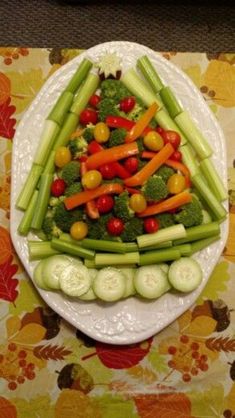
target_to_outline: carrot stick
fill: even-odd
[[[76,207],[86,203],[104,194],[118,194],[122,193],[123,189],[122,185],[121,185],[117,183],[112,183],[108,184],[104,184],[92,190],[86,190],[82,192],[78,193],[66,198],[64,201],[64,203],[67,209],[70,210]]]
[[[191,202],[192,198],[192,196],[189,192],[185,191],[182,192],[167,199],[159,203],[154,204],[149,206],[142,212],[138,214],[139,217],[143,217],[155,215],[160,213],[169,211],[169,210],[177,208],[183,205],[184,204]]]
[[[148,151],[143,151],[141,155],[141,158],[146,159],[152,159],[156,154],[156,152]]]
[[[125,144],[117,146],[107,149],[105,149],[92,155],[87,159],[86,163],[87,169],[95,169],[100,166],[104,164],[113,162],[139,153],[138,147],[136,143],[132,143],[128,144]]]
[[[100,217],[99,212],[96,206],[95,201],[96,200],[90,200],[90,201],[86,203],[86,212],[89,217],[89,218],[93,219],[97,219]],[[80,166],[80,170],[81,176],[85,176],[84,175],[87,171],[86,164],[85,162],[81,162]]]
[[[135,141],[138,137],[140,137],[144,130],[148,125],[151,120],[154,116],[158,108],[157,102],[153,102],[146,111],[139,119],[133,127],[128,133],[125,139],[125,142],[128,143]]]
[[[165,163],[165,162],[170,156],[174,151],[174,149],[170,143],[168,143],[142,168],[142,169],[133,176],[129,178],[124,180],[124,184],[127,186],[134,187],[140,185],[142,185],[158,168]]]

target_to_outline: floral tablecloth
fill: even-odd
[[[212,56],[201,53],[162,53],[189,75],[218,119],[226,137],[228,153],[228,177],[230,201],[229,221],[230,225],[229,237],[223,253],[206,287],[194,306],[159,334],[141,343],[124,347],[116,347],[98,343],[75,329],[50,310],[41,299],[22,267],[11,243],[9,232],[9,216],[12,142],[17,125],[25,111],[47,78],[55,71],[78,54],[82,50],[52,49],[0,48],[0,299],[0,418],[132,418],[137,417],[148,418],[235,417],[235,213],[235,54],[220,54]]]

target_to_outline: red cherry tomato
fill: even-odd
[[[124,224],[122,220],[118,218],[111,218],[107,223],[107,230],[109,233],[110,234],[114,236],[118,236],[123,232],[124,228]]]
[[[162,135],[165,144],[167,143],[171,143],[171,145],[175,148],[173,149],[177,149],[180,144],[181,140],[180,136],[177,132],[169,130],[168,130],[164,132],[163,131]]]
[[[116,171],[112,163],[107,163],[99,167],[99,170],[103,178],[104,179],[109,180],[113,179],[116,175]]]
[[[86,125],[90,123],[94,124],[94,125],[96,124],[98,119],[97,112],[93,109],[92,109],[87,108],[83,110],[80,115],[79,120],[81,124]]]
[[[85,155],[84,155],[80,157],[79,160],[81,162],[86,162],[88,157]]]
[[[103,148],[99,143],[94,140],[92,141],[88,144],[88,153],[90,154],[94,154],[102,150],[103,150]]]
[[[120,110],[126,113],[130,112],[134,107],[136,103],[136,101],[135,97],[131,96],[130,96],[123,98],[120,102]]]
[[[66,184],[64,180],[62,179],[56,179],[52,182],[51,189],[51,194],[55,197],[59,197],[64,194],[65,188],[66,188]]]
[[[164,134],[164,129],[159,126],[156,128],[156,130],[162,137],[163,132]]]
[[[152,233],[157,232],[159,228],[159,224],[157,220],[155,218],[151,217],[144,219],[144,229],[146,233]]]
[[[112,209],[114,205],[114,200],[112,196],[108,195],[101,195],[96,201],[96,206],[100,214],[104,214],[110,212]]]
[[[136,173],[138,169],[138,159],[135,157],[130,157],[126,159],[124,163],[124,166],[129,173],[132,174]]]
[[[182,159],[182,153],[180,151],[176,150],[171,156],[170,159],[171,159],[175,161],[181,161]]]
[[[101,99],[102,98],[98,95],[95,94],[91,96],[89,100],[89,104],[93,107],[96,108]]]

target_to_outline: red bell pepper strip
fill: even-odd
[[[122,179],[126,179],[130,177],[131,175],[128,170],[117,161],[113,162],[112,164],[117,176]]]
[[[127,119],[123,117],[117,116],[108,116],[105,121],[108,127],[113,128],[123,128],[129,131],[135,126],[136,122]],[[148,126],[144,129],[143,134],[144,135],[145,135],[149,132],[155,130]]]

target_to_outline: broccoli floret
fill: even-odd
[[[101,100],[99,104],[98,105],[98,119],[101,121],[105,121],[107,116],[116,116],[120,115],[120,113],[113,99],[106,98],[102,100]]]
[[[69,186],[66,188],[65,192],[65,196],[68,197],[73,195],[77,193],[80,193],[82,190],[82,186],[80,182],[76,182],[74,183],[73,183]]]
[[[97,220],[94,221],[90,220],[87,221],[88,225],[88,237],[92,239],[106,239],[107,233],[106,225],[108,221],[112,216],[112,215],[110,212],[109,214],[103,215]]]
[[[133,121],[137,121],[143,114],[145,110],[139,103],[136,103],[134,107],[131,111],[127,113],[127,118],[133,120]]]
[[[87,142],[82,135],[78,137],[70,140],[68,144],[68,147],[71,153],[73,158],[78,158],[82,155],[87,152],[88,143]]]
[[[64,166],[61,172],[61,178],[66,182],[67,186],[71,185],[73,183],[78,179],[80,178],[80,163],[77,161],[71,161]]]
[[[117,146],[122,144],[124,143],[127,132],[126,129],[122,128],[118,128],[118,129],[113,130],[110,135],[109,141],[108,142],[108,146],[111,147]]]
[[[56,226],[54,219],[50,216],[46,216],[44,220],[42,226],[42,230],[48,240],[50,240],[54,237],[57,238],[62,234],[62,230]]]
[[[65,207],[63,203],[59,204],[61,205],[56,206],[54,216],[54,220],[57,226],[64,232],[69,232],[72,225],[75,222],[83,220],[83,211],[80,209],[76,209],[68,211]]]
[[[110,184],[114,183],[123,184],[123,180],[121,179],[122,178],[116,177],[110,180],[104,180],[103,179],[102,184]]]
[[[162,228],[166,228],[175,224],[174,218],[173,214],[169,213],[162,213],[158,215],[157,214],[156,219],[159,223],[160,230]]]
[[[134,211],[130,208],[129,203],[129,197],[128,192],[125,191],[118,196],[115,197],[115,199],[114,212],[117,217],[121,219],[125,222],[131,219],[134,215]]]
[[[117,105],[120,101],[120,100],[128,96],[130,96],[130,93],[123,83],[119,80],[111,79],[105,79],[101,84],[101,98],[104,99],[108,98],[109,99],[113,99],[113,100]]]
[[[64,201],[65,197],[64,195],[59,196],[61,197],[57,197],[51,196],[49,202],[49,206],[54,207],[55,207],[60,204],[60,203]]]
[[[152,175],[154,176],[149,177],[147,181],[145,183],[142,188],[142,191],[147,201],[158,201],[165,198],[168,194],[168,190],[166,185],[162,178],[161,177],[157,175]]]
[[[139,218],[134,217],[125,223],[125,227],[124,230],[121,235],[121,238],[123,242],[130,242],[135,241],[138,236],[143,234],[144,230],[143,224],[143,220]]]
[[[152,127],[153,131],[157,126],[157,123],[155,119],[153,118],[152,117],[151,122],[150,120],[148,127],[149,125],[151,129]]]
[[[87,142],[88,143],[92,141],[94,137],[94,128],[88,126],[84,131],[82,137],[83,135],[83,137]]]
[[[141,137],[137,139],[136,142],[138,147],[139,153],[143,152],[145,149],[143,142],[143,140]]]
[[[186,227],[190,227],[194,226],[199,225],[202,223],[203,219],[203,214],[201,205],[198,199],[194,197],[193,198],[191,202],[184,205],[183,205],[178,213],[174,214],[174,218],[177,223],[181,223]]]
[[[168,181],[169,177],[170,177],[175,173],[174,169],[171,169],[173,168],[166,166],[168,165],[163,165],[156,171],[155,175],[156,173],[156,175],[161,177],[165,183]]]

